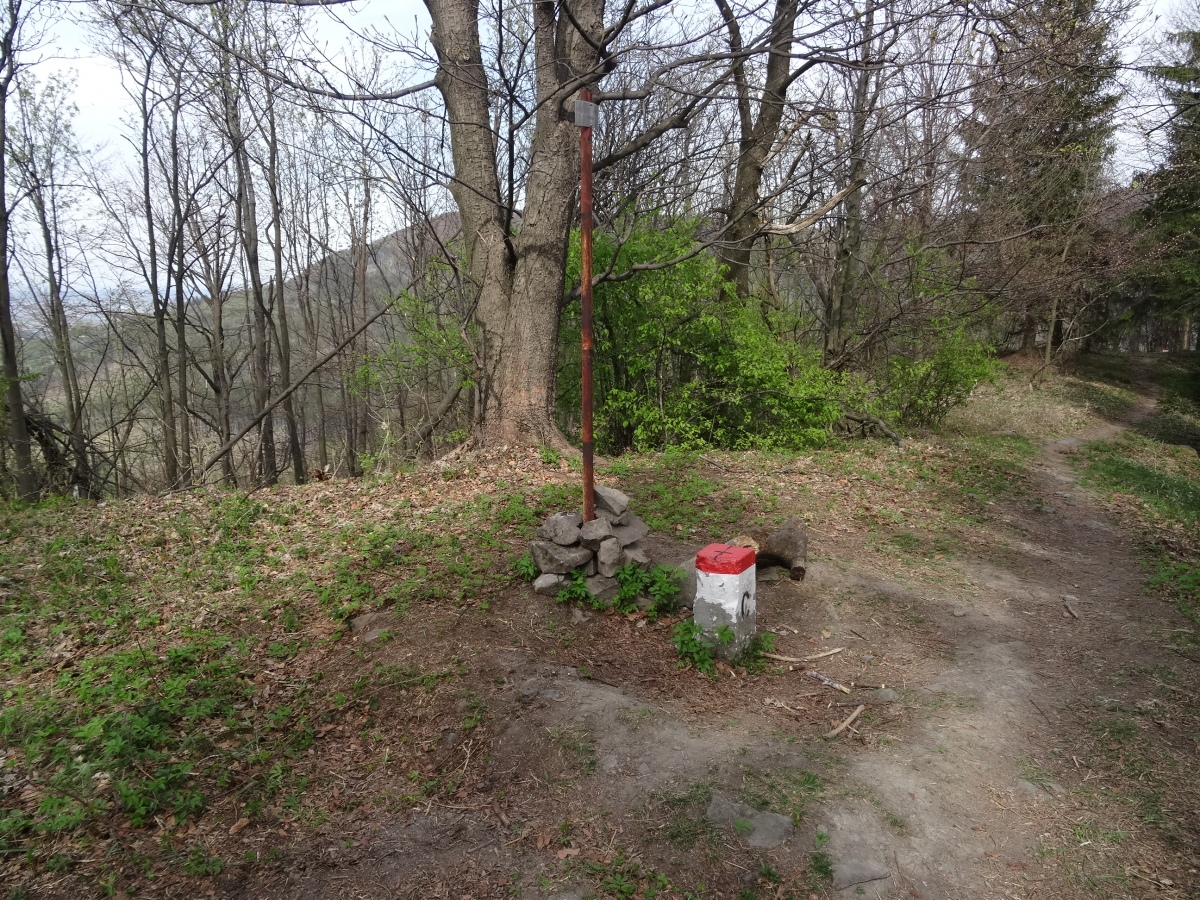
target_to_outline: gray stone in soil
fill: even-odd
[[[542,541],[531,541],[529,547],[532,559],[540,572],[545,573],[565,574],[576,568],[586,565],[592,558],[592,552],[580,546],[572,547],[561,546],[554,542]]]
[[[756,578],[758,582],[768,584],[776,584],[788,577],[788,572],[780,566],[769,566],[757,571]]]
[[[585,576],[589,577],[597,574],[597,566],[595,556],[593,556],[582,570]]]
[[[623,547],[621,566],[633,564],[643,569],[649,568],[651,565],[650,557],[640,543],[636,542]]]
[[[619,515],[617,515],[608,510],[598,508],[596,511],[597,518],[603,519],[613,525],[623,524],[632,514],[629,510]]]
[[[596,508],[608,511],[619,517],[628,509],[630,500],[628,496],[618,489],[604,486],[596,486],[594,490]]]
[[[612,526],[609,522],[601,518],[596,518],[591,521],[584,523],[580,530],[580,538],[583,545],[589,549],[595,551],[599,549],[602,543],[613,536]]]
[[[599,600],[610,600],[619,593],[620,585],[615,579],[601,574],[585,579],[585,585],[590,593]]]
[[[848,860],[834,864],[833,888],[839,890],[887,878],[891,872],[885,867],[878,864],[860,860]]]
[[[870,691],[867,695],[867,698],[875,702],[896,702],[901,699],[895,690],[887,688],[882,688]]]
[[[613,536],[624,546],[635,543],[648,535],[650,531],[649,527],[637,516],[633,514],[627,514],[625,523],[612,527]]]
[[[555,596],[561,588],[565,580],[564,576],[560,574],[549,573],[545,573],[540,575],[534,580],[533,585],[534,592],[540,595]]]
[[[580,526],[582,522],[582,514],[575,512],[569,513],[557,513],[547,518],[537,530],[538,537],[562,546],[570,546],[578,543],[580,536]]]
[[[1021,779],[1016,783],[1021,790],[1035,799],[1039,800],[1043,800],[1047,799],[1049,795],[1048,791],[1036,784],[1024,779]]]
[[[617,540],[611,538],[601,543],[596,554],[596,562],[600,575],[612,578],[620,567],[622,559],[622,548]]]
[[[794,830],[790,817],[774,813],[759,811],[745,804],[734,802],[715,794],[707,810],[707,819],[715,825],[732,826],[737,835],[750,847],[763,848],[774,848],[783,844],[792,834]]]
[[[370,643],[376,641],[392,622],[392,616],[390,612],[382,611],[377,611],[358,616],[350,621],[352,634],[356,635],[361,643]]]

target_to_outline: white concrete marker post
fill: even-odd
[[[755,552],[749,548],[723,544],[711,544],[699,551],[696,557],[696,594],[693,607],[693,619],[714,643],[719,654],[730,659],[737,657],[748,648],[756,633],[756,583]],[[732,630],[734,637],[733,642],[722,644],[717,637],[717,631],[723,624]]]

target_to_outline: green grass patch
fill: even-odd
[[[1176,599],[1185,613],[1200,621],[1200,519],[1200,466],[1191,450],[1173,446],[1140,434],[1126,433],[1116,442],[1096,442],[1086,445],[1078,456],[1085,483],[1106,493],[1112,498],[1125,498],[1124,511],[1128,514],[1130,501],[1146,547],[1151,587]]]

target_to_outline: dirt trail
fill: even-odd
[[[1041,866],[1034,852],[1047,836],[1037,826],[1046,806],[1058,803],[1074,785],[1045,782],[1043,764],[1074,723],[1070,711],[1094,699],[1095,677],[1141,655],[1159,612],[1141,598],[1143,580],[1131,537],[1106,519],[1105,513],[1077,483],[1067,456],[1085,441],[1109,439],[1153,413],[1154,401],[1140,396],[1122,423],[1109,423],[1067,439],[1045,441],[1034,465],[1031,494],[1044,502],[1008,502],[998,510],[992,553],[958,565],[979,589],[956,608],[930,599],[924,608],[950,643],[951,664],[934,673],[920,695],[955,697],[943,715],[926,716],[893,747],[852,755],[848,777],[867,788],[905,821],[901,834],[881,822],[877,811],[866,801],[829,808],[831,854],[889,869],[888,878],[870,884],[870,896],[977,897],[1070,896],[1074,888],[1055,882],[1054,873]]]
[[[806,582],[760,584],[760,625],[788,634],[798,623],[848,647],[838,660],[859,666],[858,682],[886,682],[870,712],[869,740],[798,743],[775,697],[785,690],[819,705],[810,726],[846,716],[827,690],[799,676],[712,684],[700,676],[682,683],[671,661],[647,655],[631,670],[605,655],[606,641],[638,646],[641,623],[557,609],[525,592],[503,611],[504,635],[480,658],[481,675],[496,687],[486,706],[500,728],[486,750],[498,799],[489,805],[428,802],[402,823],[364,822],[355,842],[333,834],[287,877],[290,896],[513,896],[575,900],[592,895],[602,871],[601,896],[623,896],[610,861],[621,846],[647,871],[667,872],[680,895],[688,877],[708,882],[704,897],[779,896],[755,871],[775,871],[800,894],[884,898],[1058,898],[1091,895],[1043,852],[1089,788],[1093,762],[1085,755],[1091,712],[1112,688],[1111,672],[1161,653],[1161,630],[1175,623],[1173,606],[1146,599],[1133,541],[1076,482],[1068,457],[1084,440],[1110,439],[1153,412],[1154,400],[1142,397],[1123,420],[1067,439],[1045,441],[1032,467],[1030,493],[993,504],[986,545],[956,555],[944,584],[921,585],[862,570],[847,558],[814,559]],[[802,823],[793,834],[785,821],[734,818],[734,828],[712,825],[713,810],[757,790],[784,802]],[[833,862],[832,881],[802,881],[818,849]],[[458,733],[446,732],[442,747],[472,765],[472,747]],[[824,777],[824,792],[804,808],[805,773],[816,770]],[[1143,882],[1129,879],[1110,896],[1143,896]],[[593,869],[571,868],[592,856]],[[573,648],[554,661],[556,646]]]

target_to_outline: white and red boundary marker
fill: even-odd
[[[718,645],[724,656],[736,656],[746,649],[754,636],[756,627],[756,585],[755,552],[749,548],[725,544],[710,544],[698,552],[696,558],[696,594],[693,607],[693,618],[706,633],[715,637],[716,630],[722,625],[727,625],[734,631],[733,644]]]

